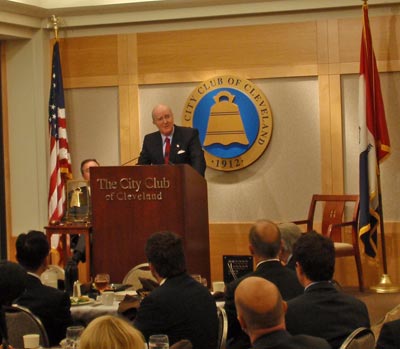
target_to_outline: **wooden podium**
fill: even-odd
[[[207,279],[210,285],[210,262],[208,216],[207,187],[206,180],[188,165],[165,165],[151,166],[110,167],[91,167],[92,224],[93,234],[92,269],[94,273],[108,272],[111,277],[111,282],[121,282],[128,271],[136,265],[147,261],[144,252],[144,247],[148,237],[153,233],[167,230],[175,232],[183,237],[188,272],[192,274],[200,274]]]

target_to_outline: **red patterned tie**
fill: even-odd
[[[169,164],[170,148],[170,139],[168,136],[165,140],[165,149],[164,162],[165,164]]]

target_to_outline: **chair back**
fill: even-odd
[[[217,306],[218,326],[218,336],[217,349],[224,349],[226,348],[226,344],[228,328],[228,320],[225,309],[222,307]]]
[[[315,212],[317,208],[317,204],[322,203],[323,207],[321,226],[321,233],[326,236],[330,237],[335,242],[342,242],[342,230],[340,225],[344,222],[345,218],[344,216],[346,205],[351,204],[353,207],[351,220],[348,225],[352,225],[352,229],[357,230],[357,226],[359,210],[359,195],[323,195],[315,194],[312,198],[308,216],[307,229],[309,231],[314,229]]]
[[[49,342],[48,338],[47,333],[40,319],[33,314],[29,309],[17,305],[13,305],[9,307],[4,307],[8,334],[8,340],[9,344],[15,348],[24,348],[23,335],[28,334],[40,334],[40,345],[43,347],[49,347]]]
[[[378,339],[380,334],[381,329],[385,323],[393,321],[400,319],[400,304],[395,307],[387,312],[382,320],[371,326],[371,330],[372,330],[374,334],[376,339]]]
[[[360,327],[352,332],[346,339],[342,344],[339,349],[375,349],[375,337],[370,328]]]
[[[151,273],[148,263],[142,263],[132,268],[125,276],[123,280],[123,284],[128,284],[132,285],[135,290],[137,290],[143,287],[143,286],[139,278],[143,278],[152,280],[156,281],[156,280]]]

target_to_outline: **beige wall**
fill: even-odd
[[[95,31],[85,38],[79,30],[68,32],[67,38],[60,41],[65,87],[69,90],[67,111],[72,110],[73,116],[95,118],[102,110],[105,124],[118,128],[118,149],[113,149],[109,162],[116,157],[123,163],[137,156],[144,134],[153,130],[149,114],[152,106],[161,99],[173,106],[177,119],[188,94],[197,83],[215,75],[234,74],[251,80],[263,90],[270,102],[274,119],[274,130],[270,146],[261,158],[251,167],[237,172],[225,173],[208,169],[211,255],[213,279],[221,278],[222,254],[247,252],[248,222],[263,217],[281,221],[305,217],[312,193],[357,192],[357,153],[354,134],[357,105],[357,81],[361,26],[361,12],[351,13],[326,12],[317,19],[313,13],[308,20],[287,16],[278,19],[281,23],[260,24],[252,26],[236,26],[222,25],[218,28],[189,29],[195,25],[171,24],[182,28],[178,31],[170,31],[171,27],[158,25],[136,33],[134,28],[101,28],[101,34],[118,31],[116,35],[97,36]],[[46,124],[38,115],[46,114],[48,47],[43,47],[38,59],[34,50],[47,40],[33,40],[27,43],[9,43],[7,54],[9,97],[9,123],[15,114],[16,124],[26,119],[36,128],[36,133],[23,133],[22,144],[30,143],[30,147],[20,147],[19,132],[12,136],[13,127],[10,123],[10,140],[12,213],[21,217],[12,221],[12,234],[17,235],[24,227],[39,228],[46,224],[47,173],[45,167],[47,157]],[[385,72],[383,88],[392,139],[399,133],[397,95],[398,73],[400,66],[396,37],[400,35],[399,15],[384,14],[370,19],[380,69]],[[394,280],[398,282],[398,240],[400,215],[396,201],[399,185],[397,176],[399,163],[396,155],[385,166],[383,180],[385,199],[384,204],[388,206],[387,231],[390,241],[390,267]],[[355,269],[339,264],[338,279],[346,284],[356,285]],[[111,101],[109,112],[104,113],[102,105],[84,106],[84,97],[88,92],[92,101],[99,97]],[[25,88],[40,95],[33,99],[27,97],[24,103],[34,116],[26,116],[18,103]],[[378,265],[364,260],[368,283],[374,283],[379,275]],[[29,157],[30,164],[35,170],[28,180],[18,173],[25,169],[24,157]],[[74,168],[84,156],[84,144],[74,149]],[[26,67],[29,87],[20,87],[25,83],[20,73]],[[86,140],[95,148],[97,139]],[[103,132],[102,125],[96,125],[99,131]],[[398,148],[397,138],[392,144]],[[21,60],[15,53],[22,53]]]

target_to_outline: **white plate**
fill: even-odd
[[[134,296],[138,294],[137,293],[135,290],[127,290],[123,291],[115,292],[115,300],[118,301],[122,301],[126,295]]]
[[[79,306],[92,304],[96,301],[94,299],[90,299],[86,301],[76,303],[72,301],[72,298],[71,301],[71,306]]]

